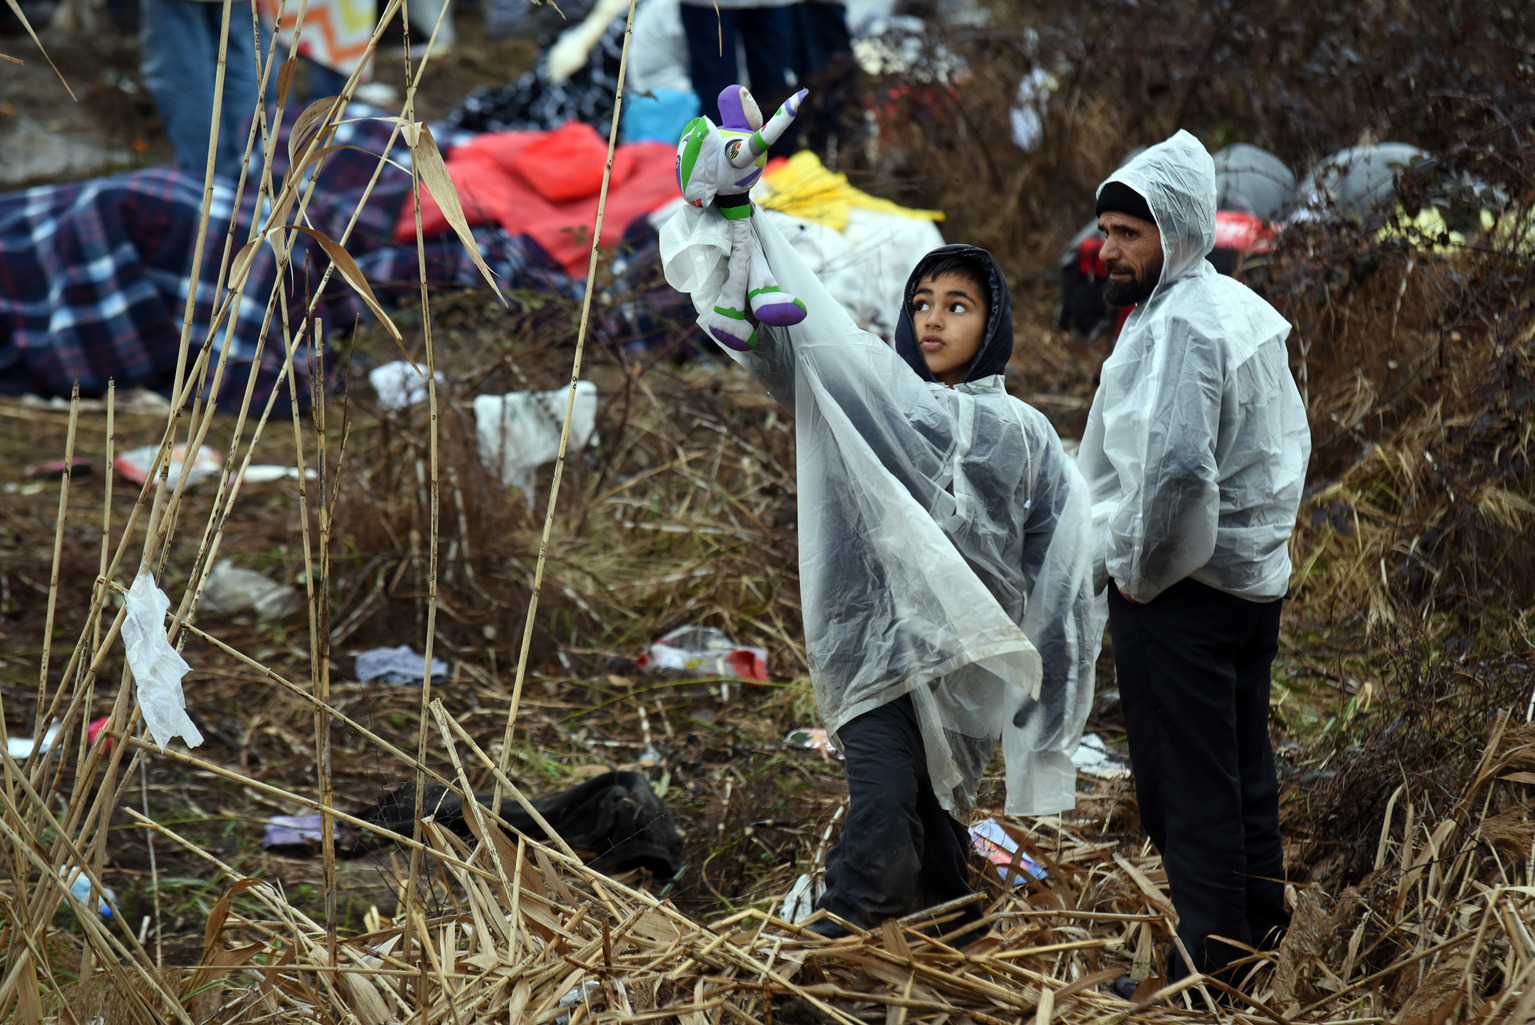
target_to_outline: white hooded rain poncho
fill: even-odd
[[[1076,772],[1071,760],[1090,706],[1104,615],[1091,587],[1090,506],[1086,487],[1044,415],[1006,393],[1001,372],[1006,353],[982,377],[951,388],[922,377],[882,340],[858,328],[766,218],[751,219],[778,284],[803,300],[809,314],[799,326],[759,329],[755,351],[732,353],[796,419],[802,607],[811,674],[821,715],[830,731],[909,692],[913,698],[935,794],[950,814],[967,821],[982,775],[1001,741],[1007,764],[1007,812],[1020,815],[1054,814],[1074,806]],[[724,278],[728,241],[718,213],[686,207],[663,227],[660,247],[668,280],[703,310],[711,308]],[[993,342],[1011,351],[1012,331],[994,312],[977,369]]]
[[[1093,492],[1097,584],[1110,579],[1135,602],[1148,601],[1187,576],[1223,592],[1260,602],[1285,596],[1291,568],[1287,545],[1296,517],[1311,447],[1306,412],[1289,368],[1285,341],[1291,326],[1276,310],[1241,283],[1218,274],[1205,258],[1215,243],[1216,183],[1213,159],[1192,135],[1183,131],[1143,152],[1107,179],[1128,185],[1145,199],[1160,231],[1164,265],[1153,294],[1130,314],[1101,375],[1077,461]]]

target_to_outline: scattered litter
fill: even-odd
[[[1023,77],[1019,84],[1014,104],[1009,111],[1012,141],[1024,152],[1033,152],[1042,141],[1044,129],[1044,110],[1050,96],[1057,86],[1057,80],[1042,68],[1036,68]]]
[[[31,755],[36,745],[32,737],[7,737],[7,746],[10,757],[17,760],[25,759]],[[51,747],[59,732],[59,726],[56,722],[46,730],[41,743],[41,752],[45,752]]]
[[[388,412],[397,412],[427,399],[428,392],[424,371],[404,361],[395,360],[375,367],[368,374],[369,381],[377,394],[379,407]],[[441,371],[436,371],[433,376],[439,384],[446,383],[446,378]]]
[[[1083,736],[1076,751],[1072,756],[1073,763],[1079,771],[1101,779],[1113,779],[1126,777],[1131,773],[1127,763],[1109,751],[1101,737],[1094,732]]]
[[[361,653],[356,657],[355,674],[361,683],[378,682],[392,684],[422,685],[425,667],[425,658],[408,645],[402,645],[395,648],[376,648]],[[431,665],[431,680],[434,685],[447,681],[448,664],[433,657]]]
[[[536,468],[557,458],[568,393],[567,387],[543,392],[520,391],[499,395],[477,395],[473,404],[479,453],[484,465],[504,483],[520,488],[531,507]],[[597,409],[597,389],[591,381],[581,381],[577,384],[567,451],[576,452],[595,442],[594,433]]]
[[[243,475],[243,483],[263,483],[284,480],[296,480],[298,476],[297,467],[272,464],[254,464],[246,468]],[[305,468],[304,475],[306,480],[315,480],[319,477],[315,468]]]
[[[201,745],[203,738],[187,713],[181,680],[191,668],[167,641],[164,623],[170,600],[155,584],[149,572],[141,570],[126,597],[126,615],[121,630],[129,663],[137,683],[138,698],[147,728],[162,750],[179,734],[190,747]]]
[[[319,814],[294,816],[276,816],[268,820],[262,843],[263,848],[304,847],[312,844],[319,845],[323,843],[322,818]],[[340,838],[340,831],[333,822],[333,836]]]
[[[1045,868],[1021,851],[1018,843],[995,818],[988,818],[971,826],[970,831],[973,849],[989,862],[997,867],[997,874],[1006,885],[1015,885],[1044,879],[1048,874]]]
[[[814,906],[825,890],[824,877],[821,872],[800,874],[783,901],[779,915],[782,920],[797,924],[810,916],[814,911]]]
[[[8,754],[15,760],[23,760],[31,755],[35,747],[42,753],[46,753],[52,746],[60,731],[60,724],[54,723],[46,730],[39,748],[31,737],[7,737]],[[89,723],[87,727],[87,743],[94,744],[98,734],[108,721],[109,717],[104,716]]]
[[[784,739],[785,745],[797,749],[820,752],[828,756],[841,760],[843,755],[833,742],[825,728],[815,727],[804,727],[791,730]]]
[[[601,985],[600,981],[596,979],[588,979],[562,996],[558,1002],[559,1007],[570,1008],[587,999],[589,995]],[[555,1018],[555,1025],[566,1025],[572,1019],[572,1013],[568,1013]]]
[[[661,764],[664,758],[653,743],[648,742],[638,759],[638,764],[643,767],[649,767]]]
[[[29,465],[26,470],[26,478],[33,480],[55,480],[63,478],[66,474],[71,476],[88,475],[92,470],[91,462],[83,458],[76,458],[70,461],[59,460]]]
[[[257,618],[263,621],[281,619],[305,607],[305,598],[294,586],[277,582],[256,571],[236,568],[230,559],[222,559],[207,574],[201,601],[201,608],[214,613],[233,613],[251,609],[255,611]]]
[[[71,893],[83,903],[88,903],[92,887],[89,878],[77,867],[67,864],[60,868],[60,875],[68,884]],[[111,888],[103,886],[98,892],[97,915],[104,919],[112,917],[115,900],[115,893]]]
[[[141,485],[149,478],[159,451],[159,445],[139,447],[120,454],[114,459],[113,464],[117,472],[132,483]],[[187,480],[189,486],[221,473],[224,459],[217,450],[205,445],[198,452],[192,463]],[[179,481],[187,451],[186,443],[178,443],[171,448],[169,479],[173,485]]]
[[[695,675],[729,677],[752,682],[768,682],[767,653],[764,648],[738,645],[719,628],[691,626],[676,628],[662,637],[635,661],[638,667],[645,670],[672,669],[687,671]]]

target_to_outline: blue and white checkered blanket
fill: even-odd
[[[77,379],[83,396],[103,395],[110,378],[120,387],[170,388],[176,367],[203,198],[203,181],[173,168],[153,168],[75,184],[40,187],[0,196],[0,392],[66,397]],[[263,402],[282,382],[282,332],[280,307],[263,339],[262,326],[279,269],[271,245],[257,251],[239,307],[212,339],[211,367],[228,340],[227,368],[215,389],[205,376],[202,388],[223,406],[239,407],[250,375],[255,374],[254,402]],[[399,210],[410,190],[409,149],[397,141],[386,164],[345,246],[383,302],[392,294],[411,302],[419,288],[416,246],[395,244],[390,236]],[[352,120],[339,126],[332,144],[352,146],[327,155],[307,211],[309,225],[338,241],[377,164],[391,129],[382,121]],[[219,270],[247,239],[258,199],[250,185],[236,207],[234,184],[220,179],[214,184],[190,331],[188,367],[208,339],[217,309],[227,301]],[[475,228],[482,254],[503,287],[569,293],[570,282],[534,242],[499,229]],[[290,318],[300,317],[330,263],[317,241],[295,232],[292,265],[282,282]],[[435,286],[483,287],[483,279],[458,240],[450,234],[426,240],[426,279]],[[316,314],[338,329],[372,316],[339,275],[333,275]],[[285,171],[290,115],[279,132],[274,180]],[[308,398],[308,363],[301,352],[296,361],[300,404]],[[224,250],[231,225],[235,230],[229,257]]]

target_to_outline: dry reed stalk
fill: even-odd
[[[500,768],[504,773],[510,756],[517,712],[522,693],[544,571],[568,446],[569,431],[590,319],[591,301],[595,286],[598,255],[622,107],[624,80],[626,74],[636,0],[629,0],[614,97],[614,103],[607,150],[588,262],[587,286],[584,292],[564,415],[536,563],[503,740]],[[499,810],[501,795],[498,783],[492,808]]]

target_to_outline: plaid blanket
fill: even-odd
[[[103,395],[110,378],[120,387],[169,388],[175,371],[203,196],[203,181],[172,168],[153,168],[95,180],[0,195],[0,392],[67,396],[77,380],[83,395]],[[261,328],[278,272],[271,246],[260,247],[241,303],[212,341],[214,358],[228,340],[228,366],[216,389],[205,378],[204,391],[225,407],[238,407],[252,374],[258,403],[281,386],[282,336],[278,315],[264,339]],[[413,303],[419,286],[416,247],[392,243],[392,228],[410,188],[409,172],[386,165],[346,245],[379,296]],[[353,146],[328,155],[307,211],[310,225],[338,241],[389,137],[389,125],[364,119],[340,125],[333,142]],[[221,296],[214,293],[227,235],[232,225],[239,249],[255,216],[257,197],[249,185],[237,209],[232,184],[219,179],[214,186],[199,283],[192,312],[191,358],[207,339]],[[534,242],[499,229],[474,229],[482,254],[503,287],[569,294],[573,284]],[[317,243],[300,234],[289,273],[281,277],[290,317],[300,315],[330,262]],[[429,239],[425,248],[427,279],[436,286],[474,287],[483,281],[461,244],[452,235]],[[373,317],[338,274],[333,276],[316,314],[337,328]],[[291,114],[280,128],[273,178],[286,172],[287,136],[296,115]],[[308,396],[307,360],[298,360],[300,403]],[[396,163],[409,167],[409,150],[399,141],[390,154]],[[369,113],[354,105],[347,114]]]

